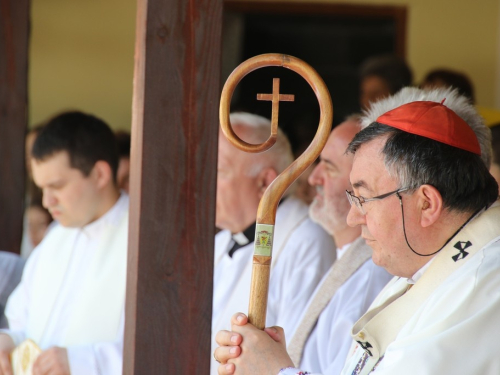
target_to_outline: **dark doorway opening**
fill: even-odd
[[[224,80],[239,63],[253,56],[265,53],[283,53],[297,57],[307,62],[321,75],[330,91],[334,107],[334,126],[342,121],[349,115],[360,111],[358,70],[361,63],[369,57],[382,54],[395,54],[405,58],[406,8],[393,6],[353,6],[333,4],[315,4],[225,1],[223,40],[223,64],[222,79]],[[315,133],[319,120],[319,107],[313,92],[305,81],[294,72],[278,68],[265,68],[253,72],[243,79],[233,97],[232,110],[243,110],[271,118],[271,103],[256,100],[256,93],[271,93],[273,77],[280,78],[280,93],[295,95],[295,103],[280,103],[279,124],[290,138],[295,153],[299,152],[309,144]]]

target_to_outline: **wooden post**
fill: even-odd
[[[27,124],[27,87],[29,20],[29,12],[30,4],[29,0],[0,0],[0,185],[0,250],[4,250],[19,253],[21,244],[23,224],[23,204],[25,191],[24,184],[25,175],[24,162],[24,141]]]
[[[145,374],[152,375],[169,373],[191,375],[209,373],[211,320],[213,255],[217,147],[218,135],[218,110],[220,86],[220,53],[222,18],[222,0],[138,0],[131,159],[131,200],[124,361],[124,374]]]

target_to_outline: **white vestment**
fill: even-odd
[[[112,208],[102,217],[82,228],[66,228],[59,225],[52,229],[28,259],[21,282],[9,298],[6,309],[10,330],[6,331],[13,339],[16,345],[28,338],[32,339],[44,350],[54,346],[67,347],[71,375],[103,375],[122,374],[122,363],[125,291],[126,287],[127,238],[128,228],[128,196],[123,194]]]
[[[308,215],[308,206],[296,198],[288,197],[277,209],[268,302],[266,326],[280,325],[287,332],[293,332],[309,298],[322,278],[335,260],[335,245],[331,236],[318,225],[312,222]],[[237,312],[248,313],[254,243],[252,242],[234,252],[232,258],[227,254],[232,242],[230,231],[224,230],[217,234],[215,239],[213,312],[212,319],[212,352],[218,346],[215,341],[215,335],[219,330],[230,329],[230,317]],[[217,374],[218,363],[212,359],[211,364],[211,374]]]
[[[491,375],[500,375],[500,358],[498,354],[497,335],[500,331],[500,214],[496,212],[493,220],[486,225],[498,235],[486,240],[485,245],[479,246],[479,250],[467,258],[463,257],[463,250],[467,252],[471,246],[468,242],[468,236],[461,231],[449,243],[432,261],[430,266],[424,268],[424,273],[416,282],[414,288],[408,289],[409,279],[396,277],[392,279],[375,300],[367,313],[356,323],[355,328],[367,316],[376,317],[406,297],[412,298],[412,292],[427,279],[441,278],[440,282],[429,289],[430,293],[423,302],[417,305],[415,311],[409,310],[409,318],[388,345],[381,359],[371,373],[379,375],[398,375],[447,374],[468,375],[472,374]],[[372,359],[360,344],[355,343],[340,375],[356,375],[370,371],[370,367],[362,367]],[[455,249],[454,262],[458,265],[463,258],[468,260],[443,279],[444,267],[435,267],[439,257],[447,249]],[[394,314],[388,317],[388,323],[401,321],[400,317],[406,314],[402,309],[399,315]],[[300,373],[296,368],[281,371],[280,375],[294,375]],[[365,336],[363,344],[373,354],[377,344],[366,346],[370,339]],[[482,227],[480,216],[470,222],[464,229],[476,222]],[[378,327],[381,333],[388,331],[388,325]],[[488,210],[499,207],[497,203]]]
[[[470,374],[493,375],[500,374],[500,357],[498,353],[497,335],[500,331],[500,215],[497,211],[490,225],[496,235],[491,239],[486,239],[487,243],[467,259],[462,266],[454,271],[439,284],[435,288],[401,328],[392,342],[388,345],[384,355],[372,373],[381,375],[396,374],[414,375],[421,374]],[[379,306],[385,305],[388,300],[398,295],[407,287],[407,278],[394,278],[375,300],[370,310],[374,311]],[[468,235],[460,233],[449,243],[456,249],[455,262],[460,262],[462,250],[470,251],[467,243]],[[351,375],[364,352],[360,345],[356,345],[354,353],[347,361],[342,374]],[[434,273],[438,274],[444,272],[435,264],[439,259],[439,253],[410,292]],[[480,216],[468,224],[464,230],[478,222],[480,227],[485,225]],[[487,210],[498,210],[498,204]],[[477,241],[471,239],[472,245]]]
[[[350,332],[353,325],[367,310],[372,302],[392,277],[383,268],[376,266],[371,258],[366,261],[338,288],[333,297],[321,313],[314,328],[308,338],[304,347],[300,368],[312,372],[327,374],[339,374],[343,368],[352,340]],[[362,246],[368,247],[364,242]],[[315,294],[320,287],[319,285]]]

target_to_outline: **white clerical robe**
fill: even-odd
[[[353,325],[367,310],[375,298],[390,280],[393,277],[382,268],[374,264],[371,258],[363,263],[339,288],[320,315],[315,327],[307,339],[300,364],[300,368],[312,372],[327,374],[339,374],[343,368],[352,340],[350,332]],[[337,259],[341,258],[338,253]]]
[[[308,206],[296,198],[290,197],[280,204],[277,210],[273,251],[273,257],[270,280],[266,326],[280,325],[287,332],[293,332],[310,296],[335,259],[335,245],[331,236],[308,217]],[[219,330],[230,329],[230,319],[235,312],[248,312],[253,250],[253,242],[235,251],[231,259],[227,253],[232,241],[230,231],[224,230],[217,234],[215,240],[214,287],[212,325],[212,351],[216,349],[215,335]],[[217,374],[218,363],[212,359],[211,364],[211,374]]]
[[[34,251],[27,262],[21,282],[9,298],[6,309],[10,330],[6,331],[13,339],[16,345],[28,338],[32,339],[44,350],[54,346],[67,347],[71,375],[105,375],[120,374],[122,370],[122,362],[127,249],[128,213],[128,196],[123,193],[114,206],[102,217],[82,228],[65,228],[59,225],[54,228]]]
[[[500,235],[493,243],[483,249],[442,283],[404,326],[393,343],[388,346],[384,356],[373,373],[382,375],[389,374],[470,374],[493,375],[500,374],[500,358],[498,354],[497,337],[500,333]],[[394,280],[375,301],[373,307],[377,306],[407,284],[407,280],[403,278]],[[353,355],[348,360],[342,374],[352,374],[364,351],[361,347],[356,347]]]
[[[496,226],[498,235],[492,239],[461,266],[443,280],[418,307],[387,347],[384,355],[371,373],[379,375],[395,375],[448,374],[467,375],[471,374],[494,375],[500,374],[500,358],[498,351],[497,338],[500,332],[500,214],[489,224]],[[367,314],[401,295],[408,289],[409,279],[394,277],[374,301]],[[340,375],[356,375],[362,372],[362,359],[370,358],[359,344],[355,343]],[[465,238],[460,238],[460,233],[449,243],[455,246],[457,257],[466,243]],[[430,267],[424,268],[420,280],[434,272],[441,273],[432,263]],[[290,369],[280,371],[280,375],[295,375],[301,373],[299,369]],[[455,244],[457,237],[464,242]]]

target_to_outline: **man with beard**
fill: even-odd
[[[372,252],[360,236],[361,230],[357,227],[349,227],[345,221],[350,208],[349,203],[346,199],[345,192],[349,187],[349,175],[352,164],[352,157],[344,154],[346,147],[360,129],[359,118],[352,116],[333,130],[321,154],[320,162],[309,176],[309,183],[316,187],[317,194],[309,210],[311,219],[321,225],[334,239],[337,246],[337,260],[314,292],[288,347],[288,353],[295,364],[312,371],[333,374],[341,372],[352,340],[349,334],[350,328],[366,311],[373,300],[391,277],[384,269],[374,265],[371,259]],[[220,347],[214,355],[225,364],[226,353],[221,353]],[[277,333],[270,331],[275,339],[284,342],[283,332]],[[258,369],[254,369],[251,373],[260,373]],[[226,331],[220,335],[230,334]]]

